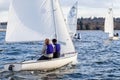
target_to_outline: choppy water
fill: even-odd
[[[107,40],[107,36],[104,32],[100,31],[81,31],[82,38],[80,42],[77,41],[75,42],[74,43],[76,50],[78,53],[78,64],[75,66],[73,66],[69,65],[60,69],[54,70],[56,71],[46,72],[32,71],[28,72],[24,71],[20,72],[13,72],[15,73],[7,72],[1,72],[0,75],[0,80],[120,80],[120,41],[111,41]],[[5,44],[4,41],[5,32],[0,32],[0,68],[2,71],[4,63],[19,62],[20,62],[24,60],[36,59],[41,55],[39,54],[41,50],[42,42],[40,43],[24,43],[20,44],[16,43],[12,44]],[[116,31],[119,32],[120,32],[120,31]]]

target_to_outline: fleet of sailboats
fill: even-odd
[[[7,72],[12,65],[12,71],[30,70],[50,70],[54,69],[59,68],[66,65],[71,63],[75,64],[77,61],[77,52],[75,52],[75,49],[71,39],[67,30],[67,26],[66,25],[62,14],[61,9],[59,2],[59,0],[29,0],[29,3],[28,0],[12,0],[11,3],[9,13],[9,18],[7,27],[6,38],[5,37],[6,42],[23,42],[36,41],[40,41],[45,39],[46,38],[52,39],[55,38],[57,39],[61,46],[61,55],[65,55],[59,58],[48,60],[39,60],[41,61],[35,60],[26,61],[19,63],[14,63],[6,64],[4,67],[4,68]]]
[[[11,3],[9,10],[9,16],[6,33],[5,39],[7,43],[22,42],[27,42],[42,41],[48,38],[51,40],[55,38],[57,39],[61,46],[61,55],[64,55],[59,58],[55,58],[50,60],[32,60],[26,61],[19,63],[10,63],[5,65],[4,68],[5,71],[13,70],[13,71],[34,70],[44,70],[44,71],[56,69],[71,63],[74,64],[78,63],[77,62],[77,53],[75,50],[71,37],[74,38],[80,37],[82,35],[77,35],[77,15],[78,1],[74,4],[70,10],[67,21],[68,25],[66,25],[65,20],[64,20],[60,4],[59,5],[59,0],[29,0],[29,2],[26,0],[12,0]],[[108,33],[110,41],[111,40],[119,40],[119,38],[118,36],[114,36],[114,28],[113,9],[111,8],[109,8],[106,16],[105,19],[104,29],[105,33]]]

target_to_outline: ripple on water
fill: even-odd
[[[107,35],[101,31],[80,31],[80,32],[82,36],[82,40],[77,42],[74,42],[75,48],[78,53],[78,63],[75,67],[71,67],[69,66],[49,72],[31,71],[25,71],[10,73],[12,72],[4,72],[0,71],[0,79],[7,80],[11,78],[12,78],[15,80],[51,80],[49,79],[56,80],[119,80],[120,78],[120,41],[109,41],[104,39],[107,39]],[[5,34],[4,32],[0,32],[0,69],[2,69],[4,64],[7,63],[16,62],[20,62],[24,60],[27,60],[36,59],[40,56],[41,48],[43,44],[43,42],[25,43],[17,43],[5,44],[4,41]]]

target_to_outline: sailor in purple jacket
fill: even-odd
[[[53,59],[54,58],[59,58],[60,56],[60,51],[61,49],[60,44],[58,44],[56,39],[54,39],[52,40],[54,47]]]
[[[44,54],[37,60],[45,60],[52,59],[53,58],[53,54],[54,48],[53,50],[53,45],[51,44],[49,39],[45,39],[45,43],[42,50],[42,54]]]

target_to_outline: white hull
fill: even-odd
[[[116,36],[112,37],[111,36],[110,40],[119,40],[119,37],[114,37]]]
[[[27,61],[20,63],[15,63],[11,65],[14,65],[13,70],[14,71],[28,71],[26,70],[32,71],[37,70],[44,71],[53,70],[59,68],[68,64],[71,63],[75,64],[77,61],[77,53],[73,54],[67,57],[63,57],[49,60],[41,60],[39,61],[35,60]],[[9,71],[9,66],[12,64],[8,64],[4,66],[5,71]]]

